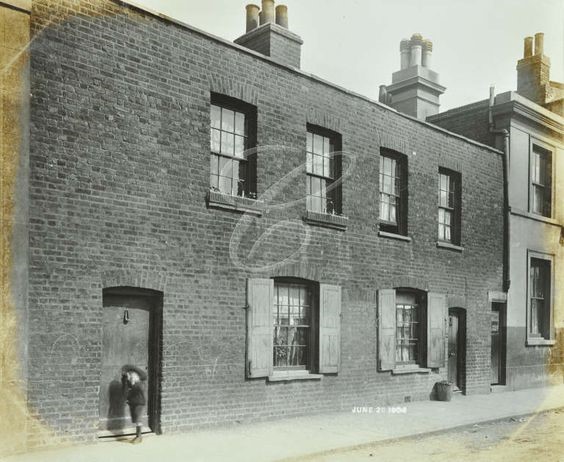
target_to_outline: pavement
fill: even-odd
[[[173,435],[146,436],[141,444],[133,445],[126,441],[102,442],[27,453],[0,459],[7,462],[103,462],[131,460],[138,462],[182,461],[201,462],[229,461],[234,462],[264,462],[286,460],[296,460],[307,455],[357,447],[373,443],[439,432],[496,420],[518,417],[564,407],[564,385],[550,387],[470,396],[455,395],[451,402],[423,401],[383,407],[356,407],[347,412],[332,413],[249,424],[243,424]]]

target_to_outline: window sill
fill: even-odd
[[[270,382],[295,381],[293,380],[321,380],[324,375],[318,374],[313,374],[306,371],[278,371],[280,372],[275,372],[270,376],[266,379]]]
[[[464,248],[461,246],[442,241],[437,241],[437,248],[442,248],[451,250],[459,252],[463,252]]]
[[[514,208],[511,208],[511,212],[512,214],[526,218],[529,218],[541,222],[558,226],[562,226],[558,220],[544,216],[539,214]]]
[[[416,365],[411,365],[407,366],[398,366],[392,370],[392,375],[415,374],[413,373],[428,374],[431,372],[431,368],[423,368]]]
[[[305,222],[311,225],[317,226],[321,226],[339,230],[345,231],[348,225],[349,218],[344,216],[317,212],[311,211],[308,210],[303,218]]]
[[[550,340],[540,337],[528,337],[526,341],[526,346],[552,346],[556,344],[556,340]]]
[[[393,239],[402,241],[406,242],[410,242],[412,241],[411,237],[393,233],[382,231],[378,231],[378,236]]]
[[[263,212],[264,203],[261,201],[249,198],[225,194],[218,191],[212,191],[210,190],[208,194],[207,201],[208,208],[213,208],[234,211],[242,213],[248,213],[261,216]]]

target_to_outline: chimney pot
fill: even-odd
[[[278,5],[275,10],[276,14],[276,24],[280,25],[281,27],[288,28],[288,7],[285,5]]]
[[[252,4],[248,4],[246,7],[246,32],[249,32],[253,30],[258,27],[259,23],[259,13],[260,9],[258,5]]]
[[[275,23],[275,4],[274,0],[262,0],[262,10],[260,14],[260,23],[261,25],[269,23]]]
[[[526,37],[524,40],[524,58],[528,58],[532,56],[533,54],[533,37]]]
[[[404,39],[400,42],[401,64],[401,69],[405,69],[409,67],[410,57],[410,43],[408,39]]]
[[[541,55],[543,54],[544,42],[544,33],[536,33],[535,36],[535,55]]]
[[[424,40],[423,43],[422,62],[422,66],[429,68],[431,67],[431,58],[433,46],[432,42],[429,40]]]

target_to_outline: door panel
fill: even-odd
[[[103,304],[103,341],[102,364],[99,401],[99,409],[100,417],[99,430],[109,430],[115,434],[134,432],[134,426],[131,422],[129,409],[126,404],[121,381],[121,368],[127,364],[134,365],[148,372],[148,382],[145,388],[149,392],[152,388],[151,379],[152,375],[149,370],[150,360],[150,348],[149,344],[153,298],[137,295],[123,295],[105,294]],[[147,405],[143,421],[144,426],[148,426]]]
[[[458,364],[459,360],[458,355],[459,355],[458,346],[459,342],[458,338],[459,322],[458,316],[454,314],[450,314],[449,317],[448,346],[448,380],[453,383],[457,387],[461,386],[458,382]]]

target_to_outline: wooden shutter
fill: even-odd
[[[253,378],[264,377],[271,376],[273,369],[273,326],[272,317],[274,286],[274,281],[271,279],[247,279],[247,351],[248,377]]]
[[[395,367],[396,347],[396,294],[394,289],[383,289],[378,291],[378,370],[383,371],[391,370]]]
[[[436,367],[445,367],[445,340],[446,318],[446,295],[429,292],[427,298],[427,350],[427,367],[437,368]]]
[[[341,287],[333,285],[320,284],[319,317],[319,372],[324,373],[338,373],[340,364],[340,351],[341,297]]]

